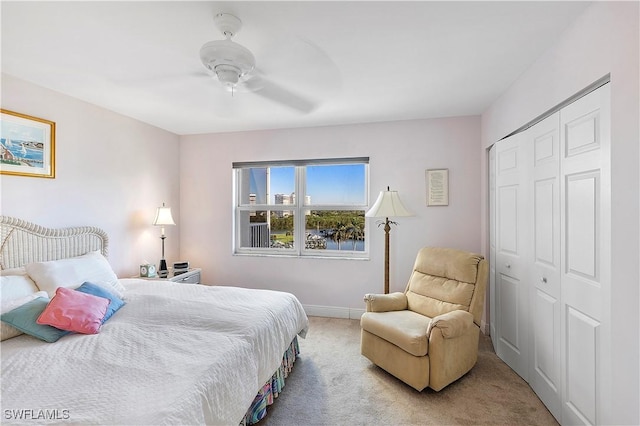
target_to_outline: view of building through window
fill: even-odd
[[[317,254],[321,251],[325,254],[341,256],[366,253],[365,224],[365,211],[367,207],[367,161],[330,164],[278,165],[263,165],[236,167],[236,190],[239,198],[236,207],[236,252],[280,252],[292,254]],[[297,194],[304,194],[299,200]]]

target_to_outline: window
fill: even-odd
[[[244,163],[233,163],[235,194],[234,252],[246,254],[270,254],[274,255],[364,258],[368,253],[368,244],[366,239],[365,214],[368,204],[368,158],[337,159]]]

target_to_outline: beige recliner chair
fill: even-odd
[[[419,391],[427,386],[438,391],[467,373],[477,362],[480,320],[482,316],[488,271],[487,261],[480,255],[453,249],[428,247],[420,250],[415,261],[414,269],[404,293],[378,294],[365,295],[366,312],[361,319],[361,353],[377,365]]]

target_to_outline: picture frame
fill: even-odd
[[[427,169],[425,175],[427,191],[426,198],[427,206],[448,206],[449,202],[449,173],[448,169]]]
[[[48,120],[0,108],[0,174],[9,175],[48,178],[55,178],[55,123]]]

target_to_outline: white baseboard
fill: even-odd
[[[367,310],[363,309],[349,308],[350,312],[350,319],[355,319],[360,320],[361,317],[365,312]]]
[[[361,316],[365,313],[365,309],[361,309],[344,307],[325,306],[317,305],[302,305],[305,311],[308,316],[314,316],[334,318],[353,319],[359,320]],[[491,329],[490,324],[484,321],[481,321],[481,331],[486,335],[491,335]]]
[[[303,305],[305,311],[308,316],[316,316],[334,318],[355,319],[359,320],[362,315],[365,311],[365,309],[360,309],[344,307],[323,306],[317,305]]]

